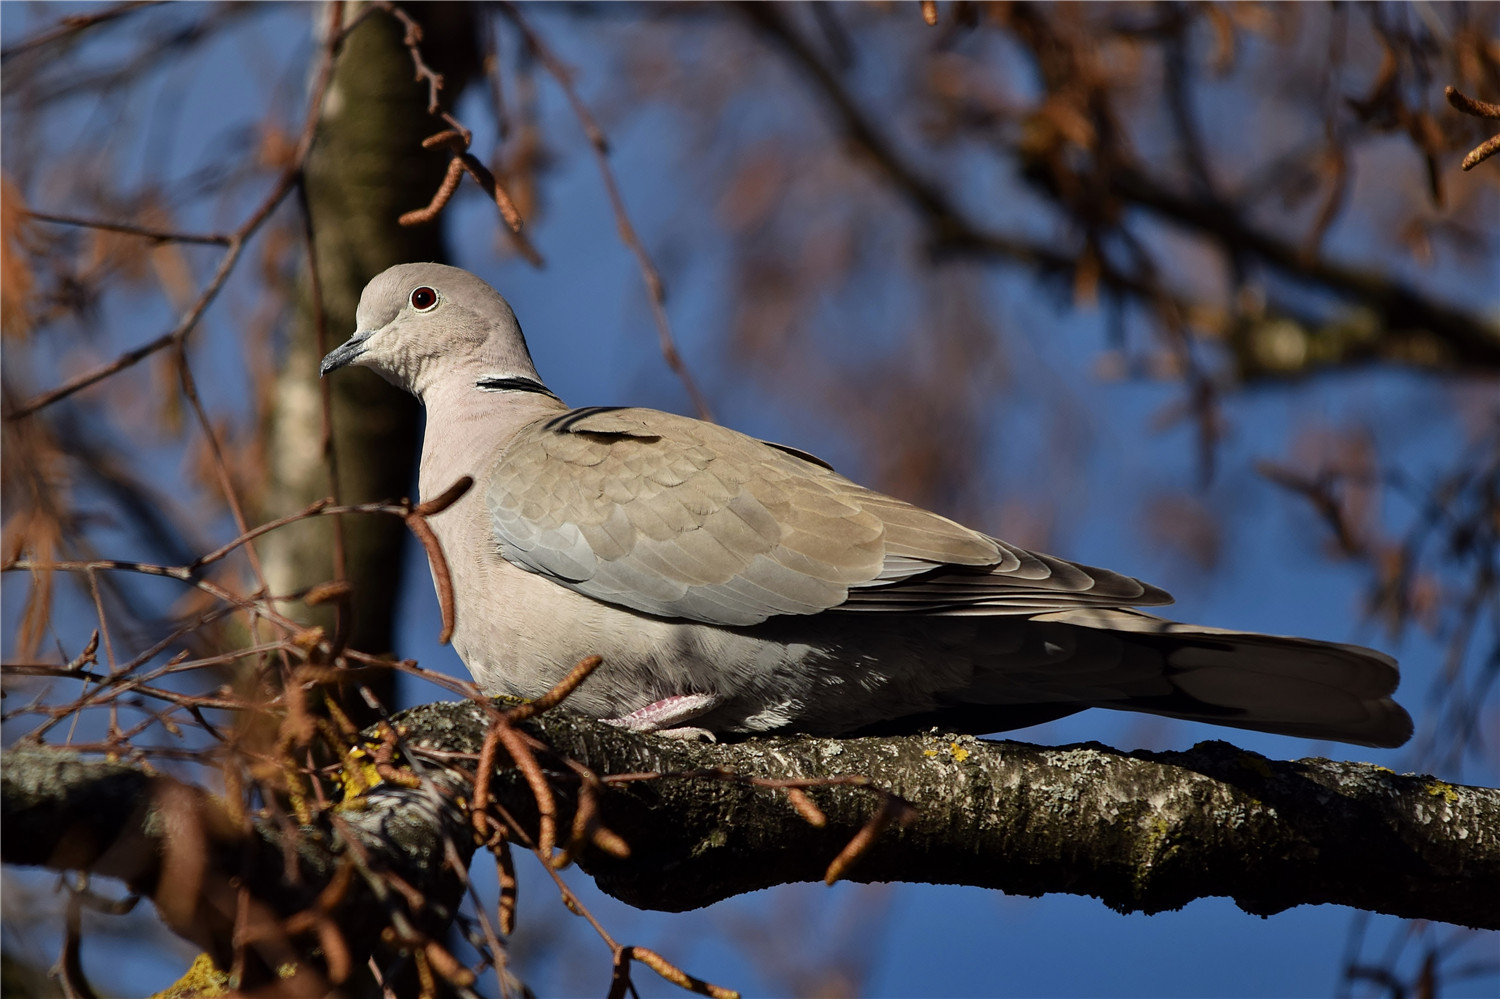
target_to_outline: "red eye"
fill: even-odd
[[[437,303],[438,295],[432,288],[424,286],[413,290],[410,296],[410,303],[412,307],[420,311],[426,311],[434,307]]]

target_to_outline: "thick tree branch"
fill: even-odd
[[[557,750],[600,774],[679,773],[720,767],[744,778],[787,779],[863,775],[916,805],[913,820],[884,834],[847,875],[852,880],[969,884],[1033,896],[1056,891],[1096,896],[1116,910],[1154,912],[1177,908],[1197,897],[1230,896],[1245,910],[1266,915],[1300,904],[1337,903],[1383,913],[1500,928],[1500,790],[1465,787],[1363,764],[1311,759],[1280,763],[1217,741],[1180,753],[1126,753],[1096,744],[1051,748],[944,735],[851,739],[765,738],[709,746],[634,734],[556,714],[541,719],[538,733]],[[601,802],[601,821],[633,847],[629,859],[586,857],[582,863],[604,890],[639,907],[681,910],[778,883],[821,879],[830,860],[865,823],[878,802],[857,786],[808,791],[828,818],[825,827],[813,828],[780,793],[740,782],[685,777],[619,785]],[[470,705],[435,704],[413,709],[400,717],[411,732],[438,731],[446,748],[477,752],[484,730],[481,713]],[[523,811],[528,792],[517,782],[509,801]]]
[[[1095,744],[1051,748],[944,735],[851,739],[763,738],[728,744],[684,743],[553,713],[523,724],[555,750],[541,759],[557,799],[557,827],[571,826],[582,767],[602,777],[591,820],[629,844],[628,857],[584,850],[579,861],[605,891],[637,906],[680,911],[774,884],[822,879],[830,862],[868,822],[880,801],[868,785],[890,789],[914,805],[914,815],[886,829],[842,876],[855,880],[967,884],[1033,896],[1055,891],[1096,896],[1116,910],[1158,912],[1207,896],[1230,896],[1246,911],[1268,915],[1299,904],[1335,903],[1408,917],[1500,929],[1500,790],[1460,786],[1364,764],[1311,759],[1280,763],[1217,741],[1175,753],[1126,753]],[[4,755],[3,860],[114,875],[154,898],[170,926],[225,960],[233,926],[231,879],[254,886],[268,941],[284,943],[347,863],[361,875],[333,906],[340,937],[356,961],[376,945],[375,927],[395,911],[378,889],[392,872],[426,896],[433,920],[449,912],[461,881],[440,859],[451,845],[471,855],[465,814],[441,788],[449,770],[416,788],[388,785],[325,816],[323,829],[301,828],[286,862],[281,831],[265,824],[244,836],[196,789],[116,763],[87,762],[55,749],[13,749]],[[493,717],[476,703],[422,705],[394,719],[409,756],[477,759]],[[503,758],[487,795],[526,828],[535,829],[536,794]],[[868,781],[788,793],[764,782],[867,777]]]
[[[236,822],[218,801],[196,787],[127,764],[84,759],[69,751],[46,748],[7,748],[0,777],[0,823],[5,831],[0,858],[9,863],[87,872],[122,879],[133,892],[150,897],[170,929],[206,950],[220,969],[240,968],[246,985],[274,979],[276,967],[297,966],[297,994],[324,994],[327,981],[340,982],[361,971],[389,925],[439,937],[456,910],[464,875],[443,861],[451,844],[465,866],[473,852],[469,836],[458,831],[462,816],[438,790],[452,782],[446,774],[418,789],[382,785],[352,805],[327,814],[319,828]],[[404,881],[422,902],[413,909],[392,886]],[[316,949],[317,967],[301,958]]]

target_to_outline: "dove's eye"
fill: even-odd
[[[412,291],[409,299],[412,307],[419,311],[428,311],[437,305],[438,298],[437,294],[432,288],[424,286]]]

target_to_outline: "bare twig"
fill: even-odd
[[[298,202],[302,223],[301,229],[308,267],[309,303],[314,325],[314,341],[318,358],[328,354],[327,319],[310,202],[304,176],[297,185]],[[330,656],[335,659],[348,641],[352,625],[352,617],[346,581],[347,566],[343,518],[334,517],[332,543],[332,565],[334,584],[343,584],[345,589],[338,602],[335,631]],[[320,448],[327,474],[329,495],[336,505],[340,499],[338,451],[334,444],[332,384],[327,379],[319,378],[320,420]],[[311,607],[317,605],[310,596],[306,601]]]
[[[18,54],[82,32],[89,28],[143,8],[157,5],[163,0],[130,0],[89,14],[68,15],[62,18],[57,25],[0,52],[0,60],[8,59]]]
[[[388,0],[380,0],[371,6],[384,10],[401,23],[405,30],[403,41],[413,62],[416,82],[426,82],[428,89],[428,112],[439,117],[451,127],[423,141],[423,148],[446,147],[454,157],[437,191],[426,207],[405,213],[397,219],[402,226],[424,224],[433,220],[456,192],[463,172],[468,172],[496,204],[508,228],[512,242],[527,261],[537,268],[543,266],[543,258],[522,231],[522,218],[512,199],[488,168],[468,151],[473,134],[449,112],[442,110],[439,97],[444,85],[443,77],[426,64],[421,52],[422,31],[419,25],[401,8]]]
[[[159,229],[126,223],[119,223],[36,211],[27,209],[26,215],[31,218],[48,223],[114,232],[142,237],[157,243],[175,242],[214,245],[229,245],[233,240],[233,236],[221,234],[198,234]]]
[[[617,229],[622,240],[635,257],[647,290],[658,333],[659,347],[667,364],[682,383],[701,419],[712,420],[711,410],[677,349],[665,308],[665,290],[659,274],[627,213],[622,196],[609,164],[607,139],[573,86],[570,72],[522,17],[518,8],[513,3],[501,2],[500,8],[518,28],[531,52],[540,60],[562,89],[589,142],[616,219]]]
[[[563,701],[590,675],[603,663],[602,656],[594,655],[583,659],[566,675],[546,693],[538,698],[507,710],[506,714],[513,723],[522,721],[551,709]]]
[[[1126,162],[1112,165],[1101,175],[1109,184],[1108,194],[1147,209],[1166,219],[1207,234],[1233,252],[1249,254],[1274,269],[1298,279],[1316,281],[1342,297],[1360,301],[1383,315],[1385,327],[1395,332],[1412,329],[1425,330],[1449,348],[1457,361],[1488,370],[1500,367],[1500,341],[1491,322],[1429,296],[1392,275],[1322,259],[1308,263],[1301,247],[1261,229],[1221,204],[1186,195],[1175,185]],[[1045,274],[1072,274],[1078,265],[1077,254],[1061,252],[1051,245],[987,229],[960,210],[943,188],[927,177],[885,136],[840,80],[796,32],[775,5],[746,2],[734,6],[807,76],[832,110],[842,132],[905,199],[928,228],[934,248],[945,252],[997,256],[1036,268]],[[1105,262],[1101,260],[1100,281],[1106,287],[1150,305],[1159,304],[1162,289]],[[1185,316],[1203,312],[1193,302],[1173,296],[1174,311]]]
[[[81,375],[20,405],[5,417],[11,421],[19,420],[101,381],[168,347],[183,346],[235,267],[246,244],[297,185],[319,121],[336,54],[343,37],[338,27],[343,5],[335,2],[330,8],[330,17],[334,25],[324,46],[316,79],[293,160],[283,171],[271,191],[238,229],[227,238],[226,250],[209,282],[194,303],[171,330],[146,344],[125,352],[109,363]]]
[[[70,893],[66,908],[65,930],[62,950],[56,969],[58,982],[66,999],[97,999],[97,994],[92,988],[83,971],[81,956],[81,922],[82,902],[76,893]]]

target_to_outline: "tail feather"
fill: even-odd
[[[1129,650],[1153,657],[1171,693],[1126,693],[1090,702],[1094,706],[1148,712],[1272,733],[1389,748],[1404,744],[1413,732],[1411,718],[1391,697],[1400,679],[1395,661],[1380,652],[1353,645],[1184,624],[1127,609],[1083,609],[1036,616],[1032,620],[1109,632]]]

